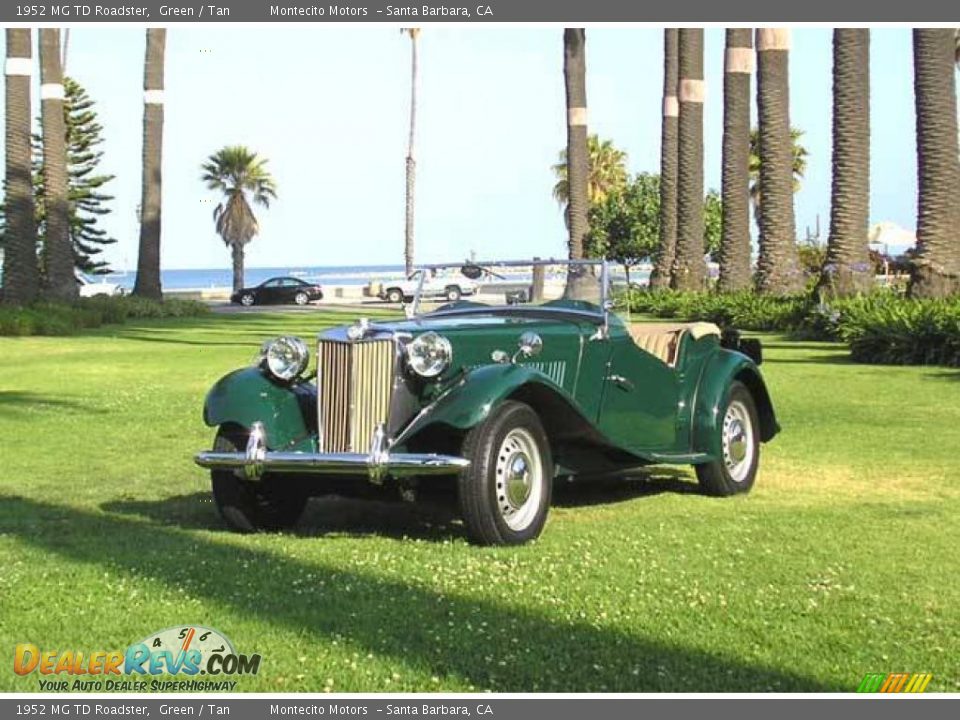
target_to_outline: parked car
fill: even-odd
[[[418,294],[403,320],[371,322],[365,319],[321,332],[313,344],[317,358],[312,370],[307,342],[291,336],[267,341],[254,364],[220,378],[206,397],[203,414],[206,425],[218,428],[212,450],[196,454],[195,463],[211,470],[214,501],[229,527],[240,531],[283,528],[295,524],[311,494],[393,495],[407,500],[446,494],[457,503],[470,539],[481,544],[519,544],[539,536],[547,517],[555,476],[587,481],[598,476],[629,473],[652,464],[693,465],[702,490],[717,497],[749,492],[757,476],[761,446],[780,431],[760,367],[760,345],[709,323],[633,323],[615,313],[608,297],[607,265],[570,261],[564,294],[539,304],[459,301],[422,313]],[[463,266],[466,278],[479,277],[489,264]]]
[[[472,280],[462,276],[458,277],[439,273],[437,268],[425,268],[416,270],[404,280],[398,281],[394,280],[383,283],[379,295],[380,299],[392,303],[411,302],[418,293],[422,299],[442,298],[448,302],[455,302],[466,296],[474,295],[477,291],[477,284]]]
[[[231,295],[231,302],[247,306],[258,304],[290,304],[305,305],[310,302],[316,302],[323,298],[322,287],[305,281],[295,277],[273,277],[254,287],[243,288]]]
[[[109,282],[99,277],[95,279],[78,272],[76,277],[79,287],[79,293],[80,297],[92,297],[100,295],[114,296],[115,295],[123,295],[125,292],[124,288],[118,284]]]

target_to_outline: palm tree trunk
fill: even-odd
[[[583,28],[566,28],[564,32],[564,72],[567,116],[568,242],[568,254],[570,259],[582,259],[584,255],[584,243],[589,229],[588,220],[589,198],[589,162],[587,117],[585,45],[585,32]],[[587,283],[588,274],[578,267],[571,267],[568,272],[565,296],[577,299],[588,299],[590,292]]]
[[[240,243],[233,243],[231,246],[233,281],[233,292],[237,294],[244,286],[244,258],[245,254],[244,245]]]
[[[564,32],[564,72],[566,95],[567,123],[567,154],[568,202],[567,211],[569,219],[568,253],[571,259],[581,259],[583,255],[584,239],[588,231],[588,192],[589,170],[585,65],[585,33],[583,28],[567,28]]]
[[[5,303],[14,305],[29,304],[36,299],[39,288],[39,276],[36,253],[37,242],[31,166],[31,104],[30,91],[32,68],[31,45],[31,30],[26,28],[7,28],[6,33],[5,97],[5,190],[6,225],[4,241],[3,298]]]
[[[754,64],[752,30],[748,28],[736,29],[726,29],[726,42],[724,88],[724,121],[722,159],[722,222],[718,289],[725,292],[743,290],[751,286],[751,250],[749,220],[750,212],[749,179],[751,80]]]
[[[678,30],[674,28],[664,28],[664,65],[660,171],[659,246],[655,266],[650,278],[650,287],[661,289],[669,287],[676,250],[677,223],[678,117],[679,109],[677,97],[678,77]]]
[[[909,291],[913,297],[942,297],[960,291],[960,169],[958,158],[958,127],[956,85],[954,63],[956,48],[954,29],[913,29],[913,40],[918,166],[918,187],[917,256],[914,263]]]
[[[142,175],[142,187],[138,265],[134,294],[161,301],[160,262],[162,178],[162,144],[164,113],[163,103],[165,42],[166,30],[161,28],[152,28],[146,30],[146,44],[144,74],[144,97]]]
[[[868,237],[869,221],[870,123],[870,76],[869,69],[870,33],[869,29],[836,28],[833,37],[833,118],[832,181],[830,231],[825,261],[818,286],[821,295],[849,296],[868,290],[873,282],[873,269],[869,261]]]
[[[704,197],[703,124],[704,83],[703,76],[703,44],[704,34],[702,28],[684,28],[679,30],[679,82],[678,93],[679,107],[678,140],[677,251],[671,281],[672,288],[683,290],[699,290],[704,287],[706,272],[704,257],[704,230],[703,201]]]
[[[404,255],[406,272],[408,276],[412,273],[414,264],[414,215],[415,175],[416,169],[415,152],[418,68],[418,52],[417,37],[419,33],[419,28],[411,28],[407,31],[411,40],[411,79],[408,151],[406,159],[405,235],[405,242]]]
[[[757,285],[760,292],[779,295],[799,292],[804,284],[797,251],[793,197],[793,165],[789,110],[789,29],[757,29],[758,83],[758,102],[760,145],[760,237],[757,270]]]
[[[45,273],[45,294],[52,299],[69,302],[78,298],[78,287],[74,271],[74,259],[70,236],[66,152],[66,136],[63,108],[64,94],[60,52],[59,30],[52,28],[40,29],[41,101],[44,188],[44,201],[46,216],[43,250],[43,261]]]

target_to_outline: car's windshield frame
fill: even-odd
[[[575,259],[552,259],[482,261],[472,260],[456,263],[425,264],[416,267],[414,273],[420,273],[412,301],[406,308],[407,315],[414,318],[424,316],[422,301],[425,296],[425,281],[429,271],[434,274],[439,270],[461,270],[466,267],[474,267],[486,273],[497,268],[526,268],[554,266],[560,265],[579,268],[600,267],[600,281],[601,293],[600,302],[595,311],[588,309],[571,309],[537,305],[479,305],[474,307],[433,310],[430,314],[437,315],[472,314],[512,312],[530,314],[557,313],[574,314],[606,323],[611,304],[609,300],[609,262],[605,259]],[[465,279],[474,280],[460,273]]]

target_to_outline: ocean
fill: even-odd
[[[404,267],[400,265],[371,265],[367,266],[302,266],[263,268],[252,267],[245,269],[244,282],[247,287],[255,286],[270,278],[278,276],[291,276],[321,285],[365,285],[372,281],[404,277]],[[164,290],[197,290],[232,287],[232,270],[228,268],[210,269],[183,269],[161,270],[161,284]],[[103,276],[107,281],[116,283],[129,290],[134,286],[136,272],[118,272]],[[642,281],[649,273],[639,268],[631,270],[631,280]],[[615,270],[614,275],[621,274]]]
[[[251,267],[245,269],[244,282],[247,287],[255,286],[270,278],[278,276],[291,276],[322,285],[365,285],[374,279],[403,278],[405,268],[401,265],[375,265],[371,266],[306,266],[263,268]],[[210,269],[183,269],[161,270],[161,285],[166,290],[193,290],[232,287],[232,270],[228,268]],[[128,289],[132,289],[136,278],[136,271],[113,273],[103,277],[110,282],[116,283]]]

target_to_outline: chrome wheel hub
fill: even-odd
[[[498,508],[502,518],[511,529],[519,531],[529,526],[537,514],[543,492],[544,475],[538,446],[533,436],[526,429],[516,428],[508,433],[501,444],[496,459],[496,492]]]
[[[748,477],[752,467],[755,441],[750,413],[745,405],[739,399],[730,403],[724,416],[722,431],[722,446],[724,463],[731,478],[736,482],[743,482]]]
[[[529,462],[525,455],[521,453],[516,455],[509,467],[506,474],[505,489],[507,500],[513,508],[520,508],[529,498],[531,489],[530,484]]]

